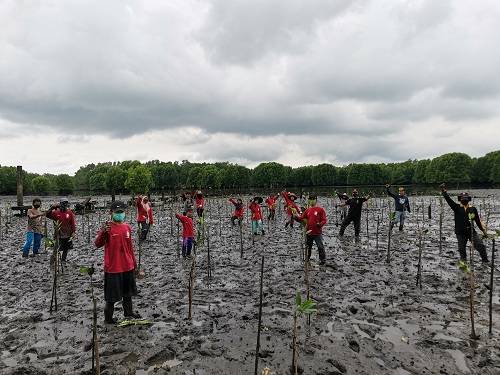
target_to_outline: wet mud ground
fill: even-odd
[[[374,198],[363,213],[361,243],[354,243],[352,226],[347,229],[345,239],[339,240],[336,219],[339,214],[331,198],[320,197],[319,204],[327,209],[328,223],[324,231],[328,265],[319,267],[317,250],[313,248],[311,278],[311,296],[317,303],[318,313],[312,315],[308,325],[306,317],[299,317],[299,368],[305,374],[500,374],[500,273],[496,270],[493,300],[493,335],[488,334],[489,267],[481,265],[476,252],[475,325],[479,340],[471,340],[468,281],[457,267],[458,256],[451,209],[443,202],[443,243],[439,252],[439,223],[440,201],[438,197],[411,197],[413,213],[408,217],[404,232],[392,231],[390,263],[386,263],[387,251],[388,203],[393,204],[392,199]],[[251,241],[247,216],[243,229],[243,254],[241,258],[239,228],[228,225],[232,207],[225,198],[209,198],[206,212],[211,254],[210,268],[212,277],[208,278],[207,243],[198,246],[196,252],[196,274],[192,320],[188,321],[188,280],[191,263],[180,258],[176,222],[171,223],[171,213],[180,203],[157,204],[155,208],[156,223],[142,249],[142,263],[146,276],[138,281],[139,296],[134,299],[134,309],[153,322],[150,326],[115,327],[103,324],[103,249],[97,251],[97,271],[93,278],[93,288],[98,301],[98,331],[102,374],[253,374],[257,333],[260,260],[265,256],[263,309],[259,371],[268,366],[273,374],[290,373],[294,298],[297,290],[305,295],[304,270],[301,245],[302,228],[285,229],[283,213],[279,212],[276,222],[265,223],[266,234]],[[53,276],[49,264],[50,249],[35,258],[22,259],[20,249],[24,241],[26,219],[13,217],[5,223],[5,207],[11,203],[6,197],[1,202],[2,216],[0,239],[0,348],[0,374],[91,374],[92,307],[89,276],[79,273],[79,265],[91,266],[94,259],[93,239],[99,224],[107,220],[104,212],[78,216],[78,236],[63,275],[59,275],[57,312],[49,313]],[[484,198],[473,200],[491,227],[500,229],[500,191],[475,191]],[[422,238],[422,289],[416,286],[419,234],[422,228],[430,229]],[[122,318],[121,304],[116,304],[115,317]],[[489,239],[486,244],[491,258],[491,243]],[[45,199],[42,208],[47,208],[49,199]],[[375,233],[379,217],[378,241]],[[430,203],[432,219],[427,218]],[[366,214],[369,218],[367,235]]]

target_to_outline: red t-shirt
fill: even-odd
[[[301,214],[300,209],[295,202],[291,200],[286,192],[283,192],[282,195],[285,201],[285,205],[288,217],[292,215],[292,208],[295,210],[298,215],[300,215]]]
[[[73,212],[69,209],[63,212],[59,209],[55,209],[46,214],[48,218],[61,223],[61,228],[60,226],[59,234],[60,238],[66,239],[71,237],[76,230],[76,225],[75,216]]]
[[[131,236],[132,232],[129,224],[112,222],[109,232],[101,230],[98,233],[95,240],[95,246],[99,248],[104,246],[104,271],[107,273],[120,273],[134,270],[136,266],[136,261]]]
[[[237,201],[231,198],[231,199],[228,200],[235,206],[234,216],[238,217],[243,217],[244,215],[244,207],[243,202],[240,206]]]
[[[249,209],[250,209],[252,213],[251,218],[253,220],[261,220],[262,218],[262,213],[260,205],[258,203],[252,202],[251,204],[250,202]]]
[[[143,202],[141,197],[136,198],[137,218],[137,222],[148,222],[149,224],[153,224],[153,211],[149,202],[145,204]]]
[[[196,208],[204,208],[204,198],[202,197],[196,197],[195,200]]]
[[[307,224],[306,231],[312,231],[308,234],[313,235],[320,235],[322,232],[322,228],[327,222],[325,210],[321,207],[316,206],[306,209],[304,212],[299,218],[301,221],[307,218]]]
[[[187,216],[177,214],[174,216],[180,220],[183,226],[183,232],[182,234],[183,238],[194,237],[193,219]]]
[[[273,196],[266,198],[266,201],[265,201],[268,207],[268,208],[273,209],[275,208],[277,198]]]

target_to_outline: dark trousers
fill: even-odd
[[[59,251],[62,251],[61,259],[62,261],[66,261],[67,256],[68,252],[73,246],[73,244],[70,238],[60,238],[59,241]]]
[[[268,220],[275,220],[275,209],[269,209]]]
[[[461,260],[466,261],[467,259],[467,253],[466,246],[468,241],[471,241],[474,247],[479,253],[483,262],[488,262],[488,258],[486,248],[483,242],[476,232],[474,232],[472,237],[472,242],[471,240],[471,235],[456,234],[458,242],[458,249],[460,256]]]
[[[185,237],[183,238],[182,249],[182,255],[183,257],[190,256],[193,245],[193,237]]]
[[[235,225],[235,221],[238,220],[238,225],[239,223],[240,227],[243,219],[243,217],[239,217],[234,215],[231,218],[231,222],[233,226]]]
[[[308,261],[311,257],[313,242],[317,243],[316,244],[318,249],[320,261],[325,261],[326,257],[325,250],[322,238],[322,235],[306,235],[307,258]]]
[[[151,225],[146,222],[138,222],[139,234],[139,239],[141,242],[145,240],[146,240],[147,236],[149,232],[150,226]]]
[[[342,221],[339,234],[341,236],[343,236],[346,228],[352,222],[354,223],[355,235],[357,237],[358,237],[360,233],[361,221],[361,216],[353,216],[347,215],[347,217]]]
[[[132,298],[130,297],[123,297],[122,301],[122,305],[125,318],[133,316],[133,309]],[[115,302],[106,302],[104,310],[105,321],[109,323],[113,323],[114,306]]]
[[[202,217],[203,216],[204,208],[198,208],[196,209],[197,215],[198,217]]]

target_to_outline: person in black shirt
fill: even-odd
[[[352,221],[354,224],[355,234],[356,240],[359,240],[360,229],[361,223],[361,216],[363,204],[365,202],[370,198],[370,196],[364,197],[360,197],[358,192],[355,188],[352,193],[352,198],[348,199],[345,204],[349,206],[349,210],[347,215],[341,224],[339,236],[343,237],[346,228]],[[340,199],[340,196],[337,192],[337,194]]]
[[[440,187],[442,192],[442,195],[450,207],[454,212],[455,232],[458,242],[458,250],[462,261],[466,261],[467,257],[466,246],[468,241],[471,241],[475,248],[479,253],[483,262],[487,263],[488,260],[486,248],[481,239],[478,235],[474,227],[474,223],[486,236],[486,229],[481,222],[479,216],[477,209],[470,204],[471,198],[468,193],[463,193],[458,196],[459,204],[453,201],[450,197],[447,192],[446,186],[443,183]]]
[[[404,187],[399,187],[398,191],[398,195],[393,194],[390,190],[390,185],[386,183],[386,190],[388,195],[392,197],[395,201],[395,216],[393,220],[391,220],[390,227],[391,231],[395,224],[399,222],[399,231],[402,231],[404,226],[405,214],[406,210],[410,214],[410,206],[408,197],[406,195]]]

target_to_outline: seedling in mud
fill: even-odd
[[[297,353],[298,349],[297,340],[297,317],[305,314],[310,315],[308,314],[317,313],[316,304],[312,299],[307,299],[303,301],[301,296],[298,291],[295,298],[295,307],[293,321],[293,327],[292,350],[292,368],[293,374],[298,375],[298,364]]]

